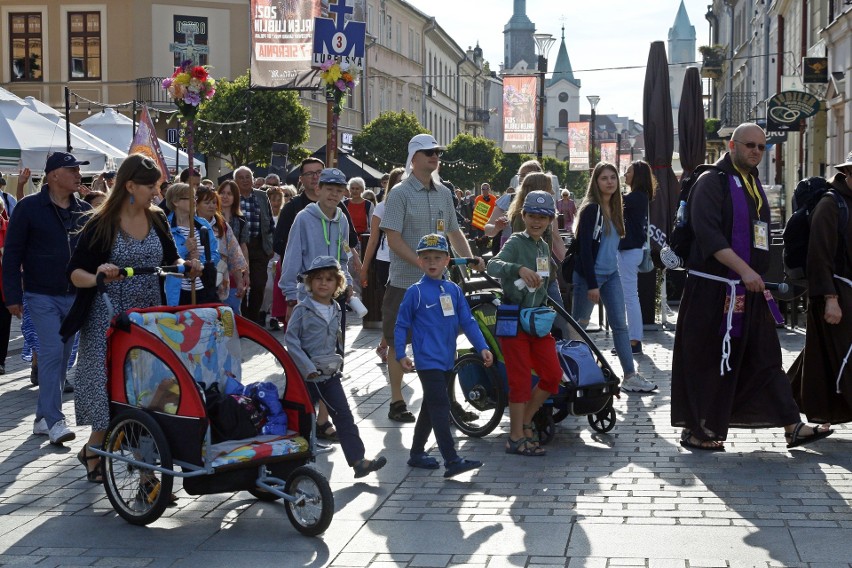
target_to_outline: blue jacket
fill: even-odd
[[[91,209],[90,205],[72,195],[70,199],[70,219],[67,224],[60,216],[60,211],[50,198],[48,186],[44,185],[39,193],[24,198],[15,207],[8,227],[3,258],[3,290],[6,306],[21,305],[24,290],[34,293],[57,296],[76,293],[76,289],[65,276],[66,267],[79,238],[79,232],[88,217],[85,213]]]
[[[203,265],[211,261],[215,267],[221,258],[218,248],[218,241],[212,227],[209,222],[202,218],[196,216],[194,219],[196,232],[207,230],[210,237],[209,240],[210,251],[205,251],[204,257],[200,259]],[[171,306],[175,306],[179,304],[181,285],[181,278],[175,277],[166,277],[164,287],[167,305]],[[177,226],[175,226],[174,213],[170,212],[168,215],[168,219],[174,239],[178,254],[182,258],[187,259],[186,237],[179,231]],[[201,280],[197,278],[197,283]]]
[[[456,356],[456,340],[461,327],[477,354],[488,347],[482,334],[459,287],[453,282],[446,280],[437,280],[425,275],[419,281],[407,289],[399,310],[394,332],[395,348],[398,359],[402,359],[405,355],[406,339],[410,329],[415,361],[417,369],[447,371],[452,369]],[[449,294],[452,299],[454,315],[444,316],[439,297],[444,293]]]
[[[624,210],[625,234],[621,239],[618,249],[623,250],[639,249],[643,247],[647,239],[649,204],[648,195],[640,191],[632,191],[623,198]]]
[[[575,237],[578,244],[577,261],[575,265],[575,271],[585,279],[589,289],[595,289],[599,287],[596,279],[595,264],[601,241],[604,219],[599,205],[594,203],[583,208],[580,214]]]

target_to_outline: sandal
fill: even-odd
[[[680,443],[683,447],[693,450],[700,450],[712,452],[724,452],[725,448],[721,441],[715,440],[701,440],[695,437],[690,433],[686,433],[686,435],[681,438]]]
[[[829,424],[822,424],[812,425],[802,422],[798,423],[793,432],[785,433],[785,437],[787,440],[787,448],[791,448],[807,444],[829,436],[834,432],[829,426]],[[813,432],[809,435],[801,435],[801,429],[806,426],[810,427]]]
[[[408,410],[405,402],[401,400],[390,403],[388,418],[397,422],[409,423],[417,421],[412,413]]]
[[[440,466],[437,460],[426,453],[423,453],[417,456],[411,456],[407,462],[407,465],[411,467],[425,469],[438,469]]]
[[[464,459],[460,457],[453,461],[446,463],[446,469],[443,475],[444,478],[450,478],[465,472],[480,468],[483,464],[481,461]]]
[[[377,456],[375,459],[371,460],[362,459],[353,466],[355,473],[354,478],[362,478],[371,473],[379,470],[385,466],[388,460],[382,456]]]
[[[451,404],[451,410],[453,415],[460,420],[467,423],[471,423],[476,421],[479,419],[479,415],[476,413],[471,411],[465,410],[463,406],[457,401],[453,401]]]
[[[316,429],[316,437],[320,439],[335,443],[340,441],[338,435],[336,431],[329,432],[329,430],[334,430],[334,425],[328,421],[323,424],[317,424]]]
[[[513,440],[510,436],[507,440],[507,445],[504,453],[520,455],[527,457],[535,457],[544,456],[547,454],[546,450],[534,445],[532,441],[525,437],[523,437],[517,440]]]
[[[380,359],[382,363],[386,363],[387,362],[388,350],[388,346],[380,346],[376,348],[376,353],[377,355]]]
[[[527,440],[536,447],[540,447],[540,435],[538,431],[534,422],[527,424],[521,424],[525,434],[528,429],[531,433],[531,435],[527,437]]]
[[[85,445],[77,455],[77,460],[83,465],[86,470],[86,478],[88,482],[97,483],[103,483],[103,479],[101,467],[101,457],[98,455],[89,455],[86,451],[86,447]],[[90,469],[88,462],[95,461],[97,462],[94,468]]]

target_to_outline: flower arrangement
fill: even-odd
[[[360,72],[359,68],[354,64],[347,62],[342,62],[337,59],[328,59],[320,66],[320,76],[325,87],[327,98],[334,100],[334,106],[333,110],[335,114],[339,114],[342,109],[342,105],[346,95],[351,93],[355,86],[355,78]]]
[[[163,81],[162,86],[174,100],[180,111],[185,117],[193,117],[197,114],[199,105],[205,100],[212,98],[215,93],[215,82],[209,75],[208,66],[195,65],[192,60],[185,60],[175,70],[172,76]]]

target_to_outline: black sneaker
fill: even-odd
[[[31,368],[30,380],[32,385],[34,386],[38,386],[39,382],[38,377],[38,366],[36,365],[32,365]]]
[[[5,375],[6,370],[5,368],[5,364],[0,364],[0,375]]]

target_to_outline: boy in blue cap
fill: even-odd
[[[424,273],[423,277],[406,291],[399,309],[394,331],[396,353],[404,355],[398,361],[406,373],[415,369],[411,359],[405,355],[406,340],[410,332],[419,376],[424,391],[423,406],[417,418],[408,466],[433,470],[439,468],[439,463],[424,450],[430,431],[434,431],[440,451],[445,463],[444,477],[448,478],[481,467],[482,462],[460,458],[455,449],[450,428],[450,403],[446,385],[451,378],[456,354],[456,338],[460,327],[479,354],[487,367],[493,363],[493,357],[460,289],[454,282],[442,279],[449,262],[448,240],[438,234],[428,234],[421,238],[416,250],[420,267]]]

